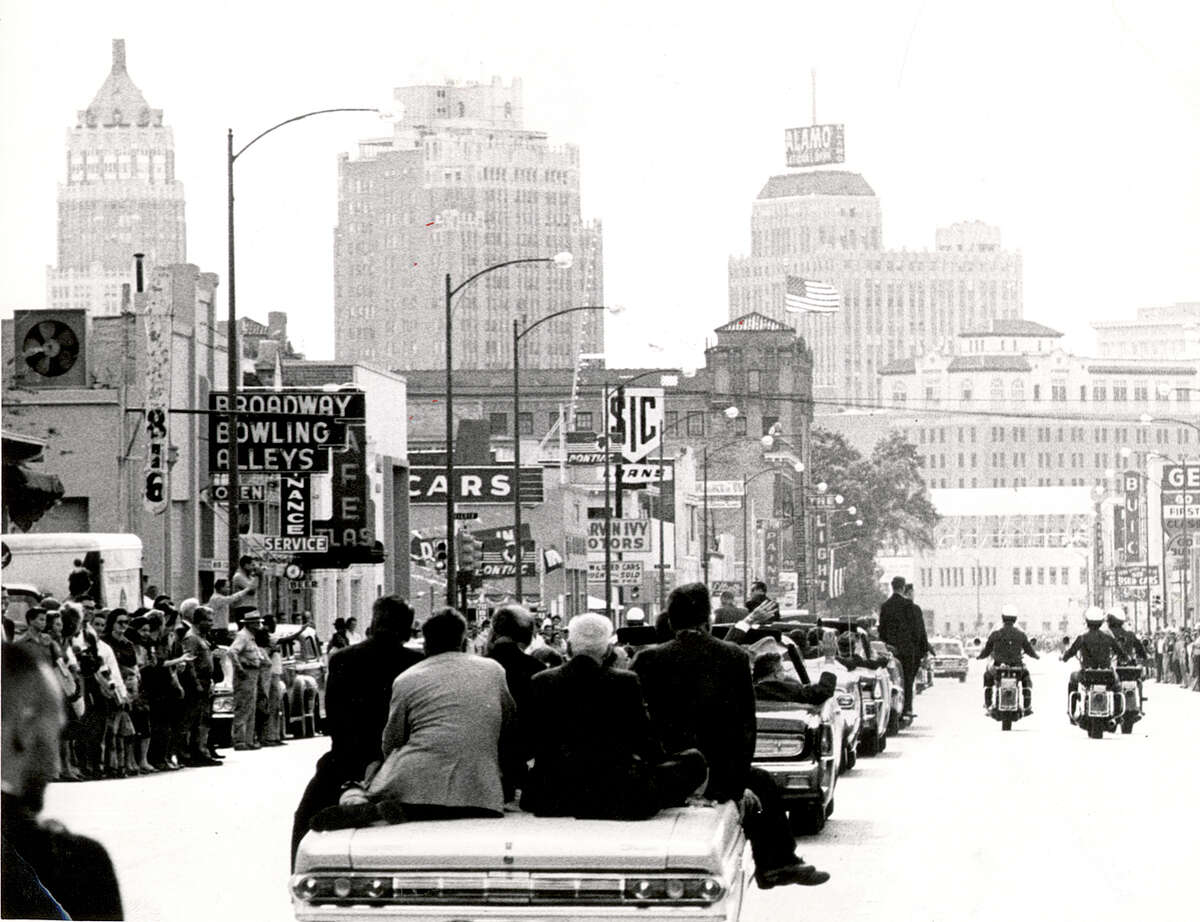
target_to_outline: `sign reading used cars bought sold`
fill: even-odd
[[[617,560],[611,562],[611,582],[615,585],[639,585],[643,579],[643,561]],[[605,580],[605,567],[603,561],[588,561],[588,582],[604,584]]]

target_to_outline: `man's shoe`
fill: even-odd
[[[262,748],[262,745],[258,743],[251,743],[247,744],[246,748],[250,750],[257,750]]]
[[[318,832],[352,828],[360,828],[368,826],[381,819],[379,809],[375,803],[365,803],[331,806],[323,809],[314,816],[311,825],[311,829]]]
[[[249,751],[252,747],[246,744],[235,744],[232,748],[236,751]]]
[[[797,863],[780,868],[756,872],[755,878],[759,888],[764,890],[779,886],[795,884],[805,886],[814,886],[822,884],[831,878],[828,872],[819,871],[811,865],[801,863]]]
[[[215,749],[209,749],[207,753],[208,757],[214,759],[221,760],[225,758],[218,750],[214,748]]]

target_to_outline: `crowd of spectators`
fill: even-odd
[[[1148,655],[1148,668],[1154,677],[1161,683],[1177,684],[1195,691],[1200,691],[1200,632],[1186,628],[1161,630],[1151,635],[1146,635],[1141,638]]]
[[[130,777],[194,767],[219,767],[223,758],[210,737],[213,689],[234,661],[219,654],[216,646],[229,644],[228,631],[214,627],[213,608],[193,598],[176,605],[168,596],[159,594],[131,612],[124,608],[100,609],[92,596],[90,572],[79,566],[69,575],[67,599],[44,597],[26,610],[19,627],[5,616],[5,640],[21,645],[50,667],[61,688],[67,712],[61,744],[58,781],[71,782]],[[250,730],[253,746],[282,744],[282,661],[272,637],[274,623],[256,617],[248,621],[254,646],[256,691]],[[226,613],[247,595],[242,589],[224,596],[219,585],[212,598]],[[236,617],[258,614],[240,608]]]

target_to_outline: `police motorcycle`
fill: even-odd
[[[1002,731],[1010,731],[1014,722],[1029,714],[1032,709],[1032,689],[1023,682],[1026,667],[1016,664],[995,662],[988,667],[988,674],[993,678],[990,685],[985,681],[985,707],[989,716],[1000,723]],[[1002,609],[1002,622],[1006,625],[1015,627],[1017,616],[1016,607],[1007,603]],[[994,634],[982,648],[977,658],[985,659],[994,654],[993,646]]]
[[[1116,669],[1124,705],[1124,711],[1120,723],[1120,729],[1123,734],[1131,733],[1134,725],[1144,716],[1144,698],[1142,692],[1142,681],[1144,677],[1144,667],[1138,663],[1135,652],[1127,649],[1125,656],[1119,657]],[[1124,611],[1118,607],[1108,609],[1106,620],[1115,637],[1122,632],[1125,619]]]
[[[1110,636],[1100,631],[1105,615],[1098,606],[1091,606],[1085,613],[1085,621],[1089,631],[1076,639],[1061,657],[1066,661],[1079,652],[1082,668],[1072,676],[1072,683],[1077,686],[1068,692],[1069,720],[1085,730],[1091,739],[1102,739],[1105,732],[1114,732],[1123,719],[1125,711],[1125,697],[1121,693],[1112,664],[1102,667],[1098,665],[1095,652],[1090,653],[1083,647],[1090,638],[1093,652],[1097,650],[1115,652],[1119,649]],[[1097,642],[1096,635],[1104,640]]]

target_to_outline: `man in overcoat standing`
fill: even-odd
[[[906,580],[901,576],[895,576],[891,582],[893,593],[881,606],[878,629],[880,639],[894,649],[904,674],[905,692],[904,714],[910,718],[915,717],[913,709],[915,673],[929,646],[923,616],[910,599],[905,596]]]

